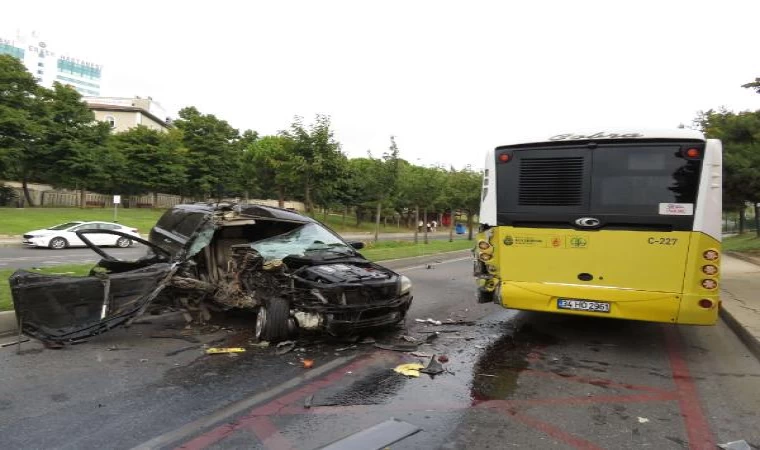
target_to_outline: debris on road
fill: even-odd
[[[418,318],[414,320],[419,323],[426,323],[438,326],[442,325],[443,322],[439,321],[440,320],[435,320],[431,318],[425,319],[420,319]]]
[[[357,345],[353,345],[349,346],[336,349],[335,351],[337,352],[341,352],[346,350],[353,349],[357,348]]]
[[[313,395],[310,395],[306,397],[304,401],[304,408],[307,409],[311,408],[313,401]]]
[[[364,448],[381,449],[390,448],[390,445],[398,442],[422,430],[420,427],[394,418],[392,418],[383,422],[366,429],[360,431],[325,446],[321,450],[344,450],[360,448]]]
[[[264,348],[268,348],[270,345],[271,344],[267,341],[260,341],[258,342],[250,344],[255,347]]]
[[[439,355],[438,357],[438,361],[442,363],[447,363],[449,360],[448,356],[444,355]]]
[[[311,369],[312,368],[314,364],[314,360],[308,359],[303,359],[302,362],[303,367],[307,369]]]
[[[151,334],[149,338],[158,338],[175,339],[184,340],[188,342],[195,343],[199,343],[200,341],[199,339],[191,335],[186,335],[172,331],[158,331]]]
[[[739,440],[737,441],[733,441],[723,444],[717,444],[717,446],[725,450],[752,450],[748,443],[744,440]]]
[[[424,358],[429,358],[433,356],[433,354],[422,352],[410,352],[410,355],[417,357]]]
[[[645,423],[649,422],[649,419],[644,417],[637,417],[638,422],[641,423]]]
[[[439,334],[437,333],[433,333],[426,337],[425,341],[429,344],[436,340],[439,336]]]
[[[192,345],[179,348],[165,353],[165,356],[170,357],[168,356],[173,356],[178,354],[189,350],[201,348],[204,344],[195,344],[197,345]]]
[[[421,369],[425,368],[422,364],[416,363],[408,363],[404,364],[397,365],[393,370],[397,373],[407,376],[412,377],[419,377]]]
[[[431,375],[435,375],[445,372],[443,367],[436,359],[434,354],[430,360],[427,366],[420,370],[421,373],[425,373]]]
[[[373,344],[377,341],[372,337],[366,337],[357,342],[360,344]]]
[[[419,344],[412,344],[410,343],[406,344],[402,343],[396,344],[385,344],[377,343],[373,345],[380,349],[393,351],[404,352],[409,352],[417,350]]]
[[[488,374],[477,374],[477,376],[490,377],[497,377],[496,375]]]
[[[417,342],[417,339],[411,336],[403,335],[401,335],[400,338],[401,339],[407,342]]]
[[[0,348],[4,348],[10,346],[22,343],[28,342],[31,340],[27,338],[25,338],[23,339],[14,341],[1,344],[0,343]]]
[[[241,347],[214,347],[206,349],[206,354],[220,354],[237,353],[241,353],[246,351],[246,349]]]
[[[120,347],[117,345],[112,345],[107,348],[107,351],[114,351],[127,350],[131,350],[131,348],[127,347]]]
[[[278,355],[283,355],[293,350],[294,349],[296,344],[295,341],[284,341],[277,344],[275,354]]]

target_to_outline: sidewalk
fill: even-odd
[[[734,254],[733,256],[724,255],[721,265],[722,274],[721,279],[721,298],[722,304],[721,317],[743,341],[754,355],[760,359],[760,258]]]

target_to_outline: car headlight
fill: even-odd
[[[411,281],[408,277],[401,275],[399,281],[399,295],[403,295],[409,293],[411,289],[412,285]]]

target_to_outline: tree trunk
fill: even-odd
[[[313,212],[313,209],[311,197],[311,185],[308,179],[305,185],[305,201],[304,199],[305,204],[306,212],[310,214]]]
[[[347,213],[348,215],[348,206],[344,206],[343,214],[342,219],[342,224],[345,228]]]
[[[755,201],[754,204],[755,219],[756,235],[759,239],[760,237],[760,203],[756,202]]]
[[[278,193],[278,207],[283,208],[285,207],[285,194],[284,192],[285,188],[283,185],[279,185],[277,189]]]
[[[454,227],[453,216],[453,207],[451,210],[451,214],[449,228],[449,242],[453,242]]]
[[[326,223],[327,223],[328,209],[327,207],[323,207],[323,222]]]
[[[85,207],[86,209],[86,191],[84,186],[82,186],[80,190],[80,208],[84,209]]]
[[[380,214],[381,216],[381,203],[382,202],[378,201],[376,210],[375,225],[375,229],[374,242],[378,242],[379,238]]]
[[[414,230],[414,241],[415,245],[418,244],[418,240],[419,224],[419,206],[416,206],[415,209]]]
[[[35,206],[31,196],[31,194],[28,188],[28,181],[25,175],[22,180],[22,185],[24,196],[29,207],[33,207]]]
[[[474,215],[472,211],[468,210],[467,214],[468,232],[468,240],[473,240],[473,219]]]
[[[742,207],[739,211],[739,227],[738,234],[743,234],[745,229],[745,207]]]
[[[427,226],[428,224],[427,207],[423,208],[423,218],[424,238],[424,243],[427,244],[429,243],[428,238],[428,228]]]
[[[158,192],[154,192],[153,195],[152,209],[153,208],[158,208]]]

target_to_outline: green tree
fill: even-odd
[[[226,121],[222,120],[211,114],[202,114],[196,107],[186,107],[179,111],[179,118],[173,123],[182,133],[183,146],[187,149],[187,171],[188,175],[187,192],[195,196],[219,197],[233,192],[236,187],[237,175],[240,169],[242,150],[236,143],[240,138],[238,130],[229,125]]]
[[[288,138],[286,150],[292,155],[296,171],[300,177],[303,188],[303,195],[307,212],[312,213],[313,209],[315,196],[325,198],[327,193],[335,188],[337,181],[335,174],[340,172],[345,157],[340,150],[340,145],[334,138],[329,116],[323,115],[317,115],[314,122],[307,129],[300,117],[296,117],[288,130],[281,132],[282,136]]]
[[[80,207],[85,207],[85,192],[88,188],[113,189],[115,176],[121,169],[122,160],[107,146],[110,135],[110,128],[108,124],[95,121],[93,113],[81,99],[81,95],[74,89],[56,82],[51,90],[45,93],[45,115],[42,121],[44,128],[44,135],[39,142],[38,152],[41,157],[36,161],[31,161],[32,165],[48,171],[46,178],[54,184],[68,188],[80,190]]]
[[[758,93],[760,93],[760,77],[756,77],[754,81],[742,85],[743,88],[753,89]]]
[[[451,208],[452,216],[452,220],[455,209],[464,209],[467,213],[468,239],[473,240],[473,230],[474,216],[480,209],[482,175],[467,168],[459,172],[452,167],[446,175],[446,181],[442,198],[442,202]]]
[[[256,193],[262,195],[276,195],[278,199],[278,206],[284,207],[285,197],[293,193],[293,188],[298,182],[298,175],[294,159],[287,149],[292,146],[287,136],[264,136],[248,146],[244,152],[243,161],[243,172],[253,183],[258,188]]]
[[[124,170],[120,172],[119,183],[119,189],[122,194],[137,195],[152,192],[154,196],[153,204],[157,204],[157,196],[158,192],[173,193],[178,192],[187,181],[186,156],[186,151],[182,146],[182,140],[181,131],[174,129],[164,132],[152,129],[142,125],[114,135],[111,142],[112,148],[124,158]]]
[[[34,206],[27,187],[28,181],[41,179],[42,175],[38,169],[42,166],[34,164],[40,160],[40,153],[46,150],[37,145],[44,129],[39,120],[44,111],[41,96],[44,90],[38,86],[34,78],[19,60],[9,55],[0,55],[0,177],[11,177],[21,179],[28,206]]]
[[[427,215],[428,207],[436,205],[440,200],[442,194],[441,187],[444,183],[445,172],[437,168],[429,168],[418,166],[400,164],[398,183],[398,191],[401,201],[405,202],[407,205],[415,208],[415,230],[419,221],[422,220],[423,224],[427,223],[428,219]],[[425,243],[427,243],[427,231],[424,227],[425,233]],[[416,230],[415,231],[415,243],[418,239]],[[420,216],[420,209],[422,206],[422,216]]]

